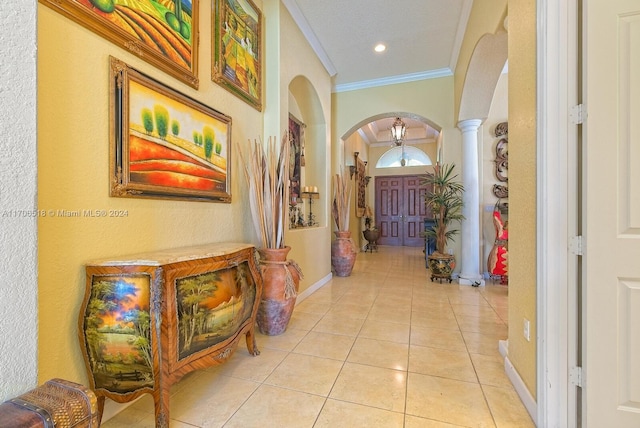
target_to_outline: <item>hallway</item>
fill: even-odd
[[[503,360],[498,351],[498,341],[507,338],[507,287],[491,283],[481,288],[429,282],[421,248],[399,247],[380,247],[377,253],[359,253],[352,276],[345,278],[337,277],[297,305],[289,327],[283,335],[273,337],[256,335],[261,354],[255,358],[249,355],[242,340],[233,357],[223,365],[189,374],[171,390],[171,428],[202,427],[381,427],[387,428],[448,427],[534,427],[532,422],[504,372]],[[153,427],[153,400],[147,395],[101,426],[105,428]]]

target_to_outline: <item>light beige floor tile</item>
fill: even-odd
[[[489,307],[490,305],[482,295],[478,292],[463,292],[457,293],[459,292],[449,292],[449,300],[451,304],[459,304],[476,305]]]
[[[414,290],[412,302],[412,310],[426,310],[436,308],[445,308],[450,309],[451,307],[447,297],[445,293],[440,292],[426,293],[422,291],[416,291]]]
[[[305,300],[295,305],[294,311],[300,312],[321,314],[323,315],[328,312],[331,307],[331,301],[309,301]]]
[[[460,425],[455,425],[443,422],[418,417],[410,415],[406,415],[404,428],[458,428],[463,427]]]
[[[293,352],[296,353],[310,355],[344,361],[349,353],[354,342],[355,338],[350,336],[338,335],[327,333],[316,332],[312,331],[294,348]]]
[[[364,338],[360,336],[355,342],[347,359],[349,362],[380,367],[406,371],[408,366],[408,352],[409,347],[407,344],[403,344]]]
[[[411,326],[410,343],[413,345],[425,346],[460,351],[466,351],[466,347],[462,335],[460,331],[416,326]]]
[[[285,359],[266,380],[265,383],[274,386],[295,390],[327,397],[344,362],[325,358],[291,353]]]
[[[331,316],[338,317],[346,317],[362,319],[366,319],[370,310],[370,306],[363,306],[350,304],[344,303],[346,304],[338,304],[333,306],[328,312]]]
[[[329,399],[328,399],[321,412],[313,428],[358,427],[366,427],[403,428],[403,413],[398,413],[367,406]]]
[[[505,372],[504,364],[504,360],[502,356],[490,356],[478,354],[470,354],[472,361],[481,384],[507,388],[511,388],[512,385]]]
[[[236,351],[232,357],[226,362],[213,368],[207,369],[207,371],[211,371],[228,376],[250,380],[256,382],[263,382],[284,359],[287,356],[288,352],[280,350],[268,348],[262,348],[259,355],[255,356],[251,355],[247,352]]]
[[[381,321],[376,319],[368,319],[364,323],[358,337],[388,341],[398,343],[409,344],[410,329],[410,325],[398,323]]]
[[[406,305],[402,307],[395,307],[372,308],[368,315],[367,320],[375,320],[387,322],[404,324],[408,326],[411,322],[411,318],[410,305]]]
[[[268,348],[290,351],[297,345],[308,332],[309,331],[292,328],[288,328],[283,334],[275,336],[270,336],[257,333],[256,336],[256,342],[259,349]]]
[[[359,253],[351,277],[335,277],[297,305],[287,331],[279,336],[256,335],[260,356],[250,356],[243,342],[226,363],[189,374],[171,388],[171,428],[260,426],[295,427],[363,426],[370,427],[437,428],[494,426],[494,419],[499,428],[532,427],[531,420],[505,374],[497,341],[507,339],[508,287],[490,284],[479,288],[430,281],[421,248],[394,248],[381,246],[377,253]],[[102,426],[109,428],[154,428],[153,399],[147,394]]]
[[[107,428],[154,428],[155,426],[153,415],[148,412],[139,410],[135,408],[128,407],[108,420],[104,421],[100,427]]]
[[[405,404],[406,384],[407,372],[374,367],[346,362],[330,394],[330,398],[398,412],[404,411]]]
[[[187,390],[171,401],[171,419],[200,427],[220,427],[229,419],[256,390],[261,385],[258,383],[230,377],[220,376],[214,379],[208,379],[204,371],[198,382],[193,382]]]
[[[443,313],[437,313],[429,312],[413,311],[411,315],[411,325],[424,327],[446,329],[459,331],[459,326],[451,310],[447,316]]]
[[[482,318],[469,317],[458,321],[459,327],[461,331],[465,332],[465,331],[496,335],[502,335],[506,337],[508,332],[506,324],[500,320],[490,320],[486,321]]]
[[[323,318],[323,314],[298,311],[294,309],[289,323],[288,328],[292,328],[302,330],[312,330],[315,325]]]
[[[338,316],[331,314],[327,314],[319,321],[313,329],[313,331],[327,333],[338,334],[355,337],[360,331],[366,319],[361,319],[348,317]]]
[[[325,402],[325,398],[305,393],[270,386],[262,385],[232,417],[223,427],[228,428],[263,428],[267,427],[290,428],[305,428],[312,427]]]
[[[426,347],[411,345],[409,351],[409,372],[424,374],[477,383],[478,381],[474,368],[467,352],[455,351],[444,349]]]
[[[476,427],[480,428],[495,427],[493,420],[486,403],[481,388],[479,384],[430,376],[409,372],[407,390],[406,413],[412,415],[468,427]]]
[[[487,334],[463,331],[461,332],[469,353],[493,356],[500,356],[498,346],[499,340],[504,340],[508,337],[501,334]]]
[[[387,309],[396,309],[405,307],[411,305],[412,299],[412,292],[410,288],[407,292],[399,293],[397,290],[385,288],[382,288],[379,293],[373,305],[374,308]]]
[[[483,388],[488,404],[498,428],[510,428],[514,427],[523,428],[534,428],[535,426],[528,413],[517,394],[512,388],[502,388],[485,385]]]
[[[495,307],[494,309],[498,315],[505,324],[508,324],[508,308],[506,307]]]
[[[489,306],[472,305],[468,304],[453,303],[451,306],[456,317],[464,316],[483,317],[489,317],[489,319],[497,315],[493,307]]]
[[[468,323],[491,323],[500,325],[504,325],[503,320],[499,316],[492,308],[488,307],[478,306],[474,306],[481,311],[484,310],[484,314],[477,315],[465,313],[455,313],[455,308],[454,311],[455,315],[458,322],[461,326]],[[473,308],[473,305],[452,305],[453,308],[455,306],[459,308],[462,306],[469,308]]]

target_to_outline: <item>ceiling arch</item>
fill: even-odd
[[[487,118],[497,83],[506,63],[508,55],[507,32],[499,32],[495,34],[485,34],[477,43],[471,58],[465,79],[461,100],[458,121],[473,119],[479,119],[483,120]]]

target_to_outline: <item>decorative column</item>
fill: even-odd
[[[462,132],[462,178],[464,187],[463,206],[463,214],[465,218],[461,225],[461,270],[458,282],[462,285],[484,285],[484,280],[480,270],[480,227],[479,176],[478,165],[479,161],[478,150],[478,129],[483,121],[479,119],[469,119],[458,122],[458,127]]]

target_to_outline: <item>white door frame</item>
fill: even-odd
[[[577,282],[572,266],[575,261],[569,254],[570,237],[577,224],[577,212],[572,200],[573,192],[568,191],[577,183],[577,160],[570,155],[576,140],[575,126],[570,125],[570,110],[576,95],[570,88],[574,88],[576,80],[575,68],[577,32],[576,19],[576,0],[537,0],[537,162],[537,320],[538,324],[537,353],[537,425],[543,427],[556,427],[575,426],[575,393],[568,383],[569,367],[574,356],[570,342],[576,340],[574,312],[572,294]]]

